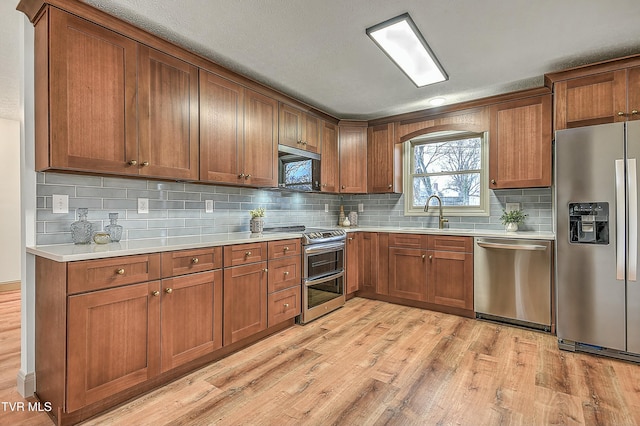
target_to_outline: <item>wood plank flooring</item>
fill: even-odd
[[[558,351],[555,337],[548,334],[359,298],[354,298],[343,308],[305,326],[295,326],[89,421],[85,425],[420,425],[428,424],[485,425],[640,425],[640,365],[588,355]],[[19,365],[19,295],[0,295],[0,401],[22,401],[15,390],[15,380]],[[11,413],[0,410],[0,424],[41,425],[52,424],[43,413]]]

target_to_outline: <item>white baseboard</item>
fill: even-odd
[[[36,388],[36,383],[35,372],[24,373],[21,369],[17,376],[17,390],[23,398],[26,398],[34,396]]]

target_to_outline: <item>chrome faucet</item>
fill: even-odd
[[[444,223],[448,223],[448,219],[445,219],[443,216],[442,200],[439,196],[434,194],[434,195],[429,196],[426,202],[424,209],[425,212],[428,212],[430,199],[431,200],[433,198],[437,199],[439,206],[439,229],[444,229]]]

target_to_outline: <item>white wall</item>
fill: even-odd
[[[0,241],[0,285],[6,283],[20,281],[21,244],[20,219],[20,122],[0,118]]]

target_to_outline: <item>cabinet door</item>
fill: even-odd
[[[139,152],[138,165],[141,175],[182,179],[197,180],[199,176],[198,167],[199,150],[198,139],[198,71],[196,67],[178,59],[142,45],[139,48],[138,104],[139,112]]]
[[[377,289],[378,279],[378,233],[365,232],[363,233],[359,233],[361,238],[360,242],[359,271],[359,289],[369,293],[378,293]]]
[[[286,104],[279,104],[279,143],[285,145],[300,149],[304,149],[302,135],[304,117],[303,116],[303,112]]]
[[[162,280],[161,329],[161,335],[162,371],[164,372],[210,353],[222,347],[222,270],[215,270],[181,277]]]
[[[243,172],[246,183],[254,186],[277,187],[277,175],[278,171],[277,164],[278,124],[278,104],[275,100],[250,90],[246,90],[245,99],[245,108],[244,129],[245,141],[243,153],[244,163]]]
[[[322,142],[321,150],[322,154],[321,169],[321,191],[337,193],[339,190],[338,184],[339,176],[338,138],[338,127],[330,122],[323,121],[322,126]]]
[[[360,233],[351,233],[347,236],[346,247],[346,269],[345,273],[346,277],[346,294],[350,294],[359,290],[359,267],[360,247],[361,237]]]
[[[473,254],[469,253],[452,252],[444,251],[429,251],[429,284],[428,301],[432,303],[447,306],[470,310],[473,310]]]
[[[245,91],[242,86],[204,70],[200,70],[200,172],[200,180],[210,182],[233,183],[245,183],[241,176],[243,164],[244,124],[244,95]]]
[[[367,189],[367,131],[366,127],[352,126],[340,126],[339,131],[339,136],[340,192],[345,193],[366,193]]]
[[[311,152],[318,153],[320,152],[321,140],[321,122],[323,121],[316,117],[306,114],[305,117],[303,131],[303,141],[304,149]]]
[[[627,92],[628,90],[627,99],[628,101],[627,106],[627,118],[630,120],[640,120],[640,67],[629,68],[627,72]]]
[[[267,328],[267,262],[261,262],[242,266],[224,269],[224,308],[223,333],[224,345],[228,345],[250,336]]]
[[[367,145],[367,165],[368,177],[367,181],[368,193],[383,193],[402,192],[402,182],[401,145],[394,146],[394,128],[393,124],[388,124],[368,128]]]
[[[67,412],[71,412],[142,383],[157,375],[160,371],[160,282],[154,282],[132,285],[68,297],[67,404]]]
[[[555,113],[555,130],[608,123],[626,120],[625,116],[617,114],[622,111],[623,115],[627,110],[626,85],[626,69],[618,70],[554,83]]]
[[[124,174],[138,174],[138,168],[128,166],[128,161],[138,159],[136,87],[137,71],[137,45],[134,41],[94,24],[53,8],[49,8],[50,17],[49,86],[49,117],[39,115],[38,122],[50,120],[50,153],[38,152],[38,166],[45,166],[49,161],[52,168]],[[47,137],[46,133],[37,136]]]
[[[547,187],[551,185],[551,94],[494,105],[491,109],[489,181],[491,189],[508,188]]]
[[[427,269],[426,250],[397,247],[389,247],[389,287],[388,294],[391,296],[418,301],[427,301]]]

